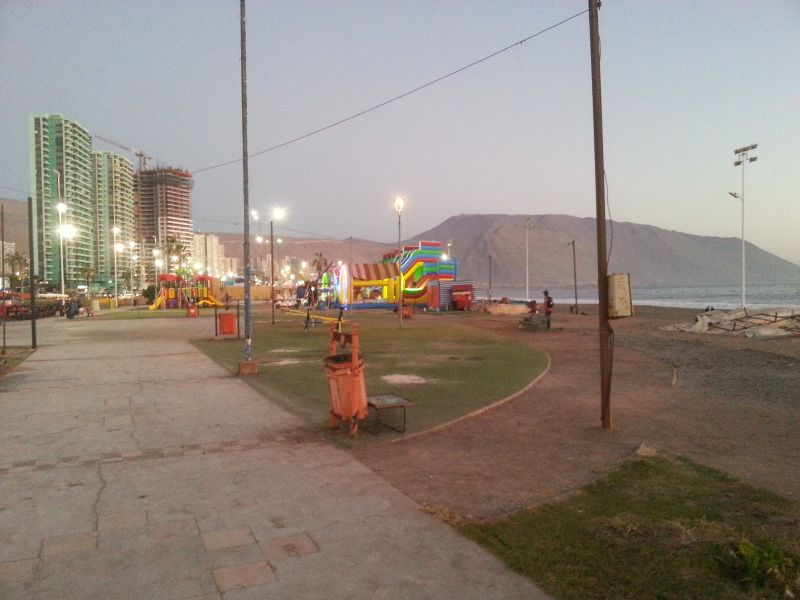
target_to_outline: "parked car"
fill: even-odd
[[[30,307],[19,299],[16,295],[8,293],[3,293],[0,297],[0,318],[3,318],[7,320],[28,318],[30,314]]]

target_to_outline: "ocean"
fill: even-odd
[[[704,309],[709,306],[720,309],[733,309],[741,306],[741,286],[646,287],[638,287],[634,285],[632,289],[633,304],[668,307]],[[746,304],[748,308],[793,308],[800,309],[800,283],[795,284],[755,284],[746,286]],[[493,287],[491,291],[491,299],[507,297],[511,300],[522,301],[526,299],[525,287]],[[575,301],[575,293],[572,287],[551,287],[548,291],[558,305],[572,305]],[[582,286],[578,285],[578,304],[598,304],[597,286]],[[530,286],[531,298],[541,302],[543,288]],[[489,296],[489,288],[476,286],[476,297],[485,299]]]

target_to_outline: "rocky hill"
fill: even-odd
[[[462,276],[482,281],[488,281],[489,257],[492,256],[492,279],[497,285],[516,286],[525,284],[525,252],[526,222],[530,217],[529,242],[531,283],[548,286],[569,285],[573,279],[571,241],[575,241],[578,282],[588,283],[596,281],[596,219],[557,215],[457,215],[413,239],[452,241],[451,252],[460,262]],[[627,272],[639,286],[724,285],[738,283],[741,275],[741,239],[692,235],[645,225],[623,222],[614,222],[607,227],[607,238],[611,247],[609,272]],[[800,282],[800,267],[747,243],[747,273],[749,283],[767,283]]]

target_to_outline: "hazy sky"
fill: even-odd
[[[565,214],[594,217],[593,145],[587,14],[450,79],[332,130],[250,160],[251,205],[265,213],[276,204],[289,209],[281,233],[297,230],[341,238],[353,236],[389,242],[397,236],[392,197],[406,195],[403,236],[415,235],[458,213]],[[746,239],[795,263],[800,263],[800,7],[798,0],[754,1],[604,1],[600,12],[606,169],[612,218],[697,234],[730,237],[740,236],[740,204],[727,193],[740,191],[741,170],[733,167],[733,148],[758,142],[758,161],[748,166],[746,176]],[[29,185],[28,114],[57,112],[77,121],[92,132],[147,152],[160,162],[193,170],[241,157],[239,34],[239,3],[234,0],[40,1],[0,0],[0,197],[22,198]],[[515,1],[250,0],[247,7],[248,47],[249,143],[250,154],[334,122],[458,68],[587,8],[585,0]],[[241,162],[195,175],[194,216],[197,230],[234,230],[242,220]],[[96,141],[96,149],[118,150]]]

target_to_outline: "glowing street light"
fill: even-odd
[[[401,217],[405,204],[405,199],[400,196],[396,196],[394,200],[394,208],[398,217],[398,245],[399,249],[398,262],[398,303],[399,327],[402,328],[403,318],[403,280],[400,259],[402,252]]]
[[[63,216],[66,212],[68,206],[63,202],[59,201],[56,206],[58,214],[59,220],[60,253],[60,272],[61,294],[64,295],[65,291],[65,266],[64,243],[64,237],[63,230],[64,226],[63,221]]]
[[[117,276],[118,278],[117,269],[117,256],[118,252],[122,250],[122,245],[117,243],[117,236],[121,231],[119,227],[115,226],[112,229],[113,239],[114,261],[114,307],[116,308],[118,305],[118,287]]]

